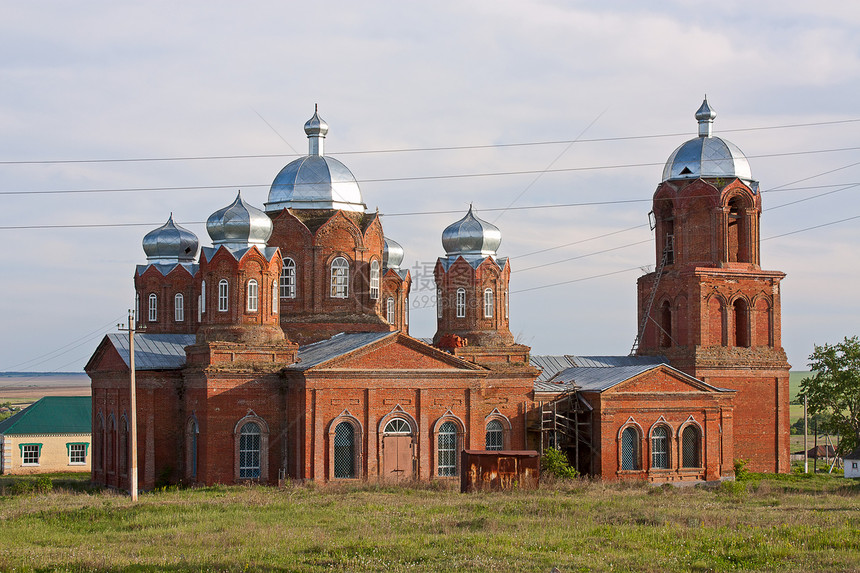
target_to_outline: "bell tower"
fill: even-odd
[[[789,471],[789,365],[780,340],[780,284],[785,275],[778,271],[761,270],[759,228],[761,200],[758,182],[753,179],[747,159],[737,146],[711,133],[716,114],[705,99],[695,116],[699,124],[699,136],[684,143],[670,155],[653,199],[656,242],[656,270],[638,279],[639,332],[634,352],[641,355],[663,355],[675,367],[714,386],[737,390],[733,415],[736,457],[749,461],[752,471],[785,472]]]

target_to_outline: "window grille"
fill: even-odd
[[[401,418],[394,418],[387,423],[384,430],[385,434],[411,435],[412,431],[408,422]]]
[[[466,294],[465,289],[459,288],[456,292],[456,318],[462,318],[466,316]]]
[[[157,321],[157,296],[155,293],[151,293],[148,298],[148,320],[152,322]]]
[[[287,258],[283,260],[283,265],[280,277],[280,298],[296,298],[296,265],[293,259]]]
[[[668,432],[665,426],[659,426],[653,430],[651,439],[652,459],[651,467],[655,469],[669,469],[668,438]]]
[[[336,257],[331,264],[331,275],[330,296],[334,298],[348,298],[349,266],[347,260],[342,257]]]
[[[493,318],[494,297],[492,289],[487,288],[484,292],[484,318]]]
[[[686,468],[696,468],[701,467],[699,454],[700,448],[700,437],[698,428],[692,425],[688,425],[682,432],[682,465]]]
[[[218,289],[218,310],[221,312],[226,312],[228,309],[228,294],[229,288],[227,279],[223,279],[219,282]]]
[[[247,288],[247,310],[250,312],[258,312],[258,284],[256,280],[252,279],[248,281]]]
[[[69,444],[69,464],[86,464],[86,444]]]
[[[40,445],[36,444],[21,445],[22,451],[22,465],[39,465],[39,461]]]
[[[503,427],[500,421],[496,420],[491,420],[487,425],[486,429],[485,446],[485,450],[503,450]]]
[[[639,470],[638,441],[638,434],[635,428],[629,427],[623,431],[621,443],[622,453],[621,457],[622,459],[622,470]]]
[[[438,445],[437,449],[438,459],[438,475],[445,477],[455,476],[458,475],[456,461],[457,463],[457,453],[456,449],[457,441],[456,426],[453,422],[449,421],[442,424],[438,433]]]
[[[443,297],[441,289],[437,288],[436,291],[436,301],[437,319],[441,319],[443,315]]]
[[[356,477],[355,466],[355,431],[353,426],[348,422],[341,422],[335,427],[334,446],[334,478],[351,479]]]
[[[387,321],[391,324],[395,324],[395,302],[393,298],[389,297],[387,300]]]
[[[370,269],[370,299],[379,299],[379,288],[380,280],[379,265],[378,261],[374,260],[371,264]]]
[[[242,426],[240,433],[239,456],[240,458],[239,477],[247,479],[259,478],[261,474],[261,433],[259,425],[253,422],[248,422]]]
[[[174,307],[175,321],[180,322],[184,321],[184,296],[180,293],[176,293],[174,300]]]

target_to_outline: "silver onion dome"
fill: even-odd
[[[347,211],[364,212],[366,208],[358,184],[349,169],[339,161],[324,154],[324,141],[328,131],[328,124],[319,116],[316,107],[313,117],[305,123],[304,129],[309,139],[309,154],[292,161],[281,170],[273,181],[265,207],[267,212],[279,211],[284,208],[299,209],[338,209]]]
[[[749,163],[742,151],[734,144],[711,134],[713,122],[716,116],[705,98],[695,116],[699,124],[699,136],[684,143],[673,152],[664,166],[662,181],[705,178],[737,178],[749,181],[753,181]]]
[[[383,269],[400,269],[400,267],[404,258],[404,251],[401,245],[395,241],[387,237],[384,237],[383,257]]]
[[[442,234],[442,244],[448,256],[467,255],[495,256],[501,243],[501,232],[496,226],[479,218],[473,214],[472,205],[465,217],[447,227]]]
[[[246,248],[255,245],[262,249],[271,235],[273,228],[272,220],[262,211],[244,202],[240,191],[234,202],[228,206],[213,213],[207,220],[207,231],[215,247],[223,245],[232,250]]]
[[[142,242],[143,248],[149,263],[184,263],[193,262],[197,254],[199,243],[198,238],[193,232],[178,225],[174,221],[171,213],[166,223],[145,235]]]

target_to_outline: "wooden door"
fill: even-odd
[[[383,473],[384,479],[393,481],[412,480],[413,474],[412,437],[409,435],[392,435],[383,437]]]

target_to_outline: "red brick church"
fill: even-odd
[[[672,153],[654,197],[657,243],[657,270],[639,279],[640,332],[630,357],[539,356],[514,341],[509,328],[509,260],[499,255],[501,231],[471,211],[442,232],[443,255],[436,262],[437,330],[431,341],[409,336],[410,271],[400,268],[405,255],[400,244],[384,236],[379,214],[368,212],[354,177],[346,166],[323,152],[328,126],[316,113],[305,125],[310,153],[286,165],[275,178],[263,211],[240,198],[209,216],[206,227],[213,246],[200,249],[197,236],[169,220],[142,239],[147,261],[134,272],[138,322],[146,330],[135,335],[138,461],[141,488],[150,489],[161,483],[274,483],[278,480],[456,480],[462,450],[518,450],[559,446],[582,471],[608,479],[637,478],[654,481],[715,480],[733,477],[733,460],[741,456],[762,472],[788,470],[788,365],[780,344],[779,283],[784,274],[760,270],[758,224],[762,203],[745,157],[734,145],[710,134],[713,115],[706,101],[697,114],[701,133]],[[93,381],[93,482],[119,488],[129,487],[129,348],[127,335],[111,334],[104,338],[85,368]]]

